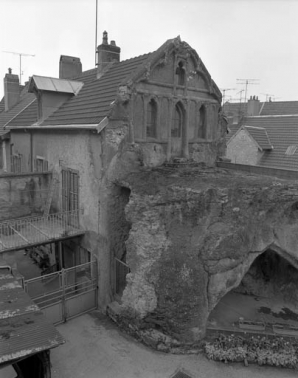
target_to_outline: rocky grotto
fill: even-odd
[[[124,209],[126,222],[126,245],[126,261],[130,268],[130,272],[126,277],[126,286],[123,292],[120,303],[111,303],[108,311],[111,317],[147,343],[160,350],[174,350],[177,345],[194,345],[205,336],[208,318],[213,309],[224,296],[233,289],[254,291],[253,281],[263,263],[259,263],[259,268],[255,267],[258,258],[266,261],[266,255],[273,254],[275,259],[283,258],[286,270],[290,265],[295,272],[298,264],[298,190],[296,182],[283,180],[272,177],[256,176],[218,168],[208,168],[198,164],[180,164],[176,166],[171,164],[155,168],[139,168],[133,172],[123,175],[121,179],[114,180],[114,185],[122,187],[126,197]],[[297,286],[293,283],[292,292],[297,292]],[[250,269],[250,277],[246,275]]]

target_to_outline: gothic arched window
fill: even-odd
[[[198,137],[204,139],[206,139],[207,134],[207,130],[206,125],[207,124],[206,119],[206,108],[203,104],[200,108],[199,113],[199,118],[198,133]]]
[[[146,136],[149,137],[156,138],[157,134],[157,105],[155,101],[156,100],[151,99],[147,106],[147,117]]]
[[[174,137],[180,138],[182,135],[183,116],[183,110],[181,104],[177,103],[179,104],[176,104],[173,115],[171,132],[171,136]]]

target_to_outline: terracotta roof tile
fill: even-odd
[[[99,79],[96,78],[97,70],[93,69],[83,73],[84,74],[74,79],[84,81],[84,85],[78,95],[71,98],[47,119],[43,123],[43,125],[87,124],[98,123],[107,115],[110,108],[110,104],[115,99],[119,85],[125,79],[147,60],[150,54],[146,54],[141,56],[113,64],[108,71]]]
[[[272,149],[272,145],[270,141],[269,137],[265,128],[261,127],[245,126],[244,126],[247,131],[251,136],[257,143],[260,147],[261,149],[266,150],[270,150]]]
[[[5,127],[13,120],[18,117],[19,114],[25,109],[34,101],[35,101],[35,95],[27,92],[27,90],[25,90],[21,92],[20,101],[12,108],[8,111],[4,111],[0,113],[0,135],[6,134],[8,131]]]
[[[262,117],[247,117],[245,121],[245,125],[248,126],[261,127],[266,129],[268,135],[273,148],[271,151],[265,151],[260,161],[259,165],[277,168],[291,169],[298,170],[298,150],[292,155],[286,155],[286,152],[289,146],[294,145],[298,145],[298,116],[270,116],[266,117]]]
[[[293,115],[298,114],[298,101],[278,101],[280,102],[275,101],[265,102],[260,114],[261,115]]]

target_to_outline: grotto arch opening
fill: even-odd
[[[263,327],[264,331],[273,329],[276,324],[286,327],[298,327],[298,262],[285,252],[278,248],[270,247],[255,258],[238,286],[233,288],[225,295],[221,298],[209,315],[207,328],[229,329],[236,331],[242,328],[243,323],[255,325],[256,329]]]
[[[131,189],[127,187],[116,183],[112,187],[110,193],[108,210],[109,208],[109,234],[111,235],[110,242],[111,266],[111,274],[113,293],[115,299],[120,300],[126,284],[126,274],[129,273],[129,268],[126,262],[126,242],[128,238],[131,227],[131,223],[126,219],[125,212],[125,208],[129,201],[131,193]]]

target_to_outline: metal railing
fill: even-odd
[[[78,211],[70,211],[72,212],[67,212],[51,214],[47,216],[39,216],[22,218],[0,222],[0,252],[18,248],[18,249],[46,242],[64,238],[83,233],[79,226],[79,222]]]
[[[53,318],[53,322],[57,324],[61,322],[85,312],[95,309],[98,305],[97,300],[97,295],[98,275],[97,260],[90,262],[42,276],[24,281],[24,289],[39,307],[44,311],[48,311]]]
[[[115,258],[115,293],[121,296],[126,285],[126,276],[129,272],[130,274],[130,269],[128,265],[124,262],[120,260],[117,258]]]

